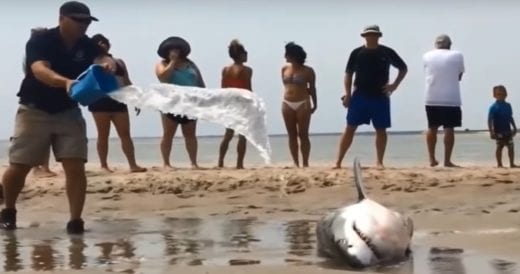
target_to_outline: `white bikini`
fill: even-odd
[[[302,85],[306,85],[307,82],[305,81],[304,77],[297,75],[293,74],[292,76],[286,77],[283,78],[283,83],[286,84]],[[284,99],[283,102],[284,103],[293,110],[296,111],[302,106],[310,100],[307,99],[295,102],[289,101],[288,101]]]
[[[295,111],[296,111],[303,105],[308,102],[308,99],[306,99],[306,100],[294,102],[289,101],[285,100],[283,100],[283,104],[284,103],[290,108]]]

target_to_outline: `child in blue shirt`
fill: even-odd
[[[505,100],[507,96],[507,90],[502,84],[497,86],[493,87],[493,95],[496,100],[490,107],[488,117],[488,126],[491,139],[496,140],[497,147],[496,148],[496,158],[498,167],[503,167],[502,162],[502,150],[504,146],[507,146],[510,165],[513,168],[518,166],[514,164],[514,147],[513,138],[516,134],[517,129],[513,118],[511,105],[507,102]]]

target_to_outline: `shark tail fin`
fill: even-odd
[[[364,190],[362,178],[361,173],[361,169],[360,162],[358,157],[357,156],[354,160],[354,168],[353,166],[354,174],[354,178],[355,184],[358,194],[358,201],[362,201],[363,200],[367,197]]]

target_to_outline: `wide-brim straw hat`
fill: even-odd
[[[188,56],[191,51],[191,49],[190,45],[187,41],[180,37],[174,36],[166,38],[164,41],[161,42],[157,51],[158,55],[164,59],[169,59],[169,54],[171,50],[176,49],[180,51],[180,55],[184,56]]]

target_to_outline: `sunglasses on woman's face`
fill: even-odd
[[[72,17],[68,17],[72,20],[76,22],[82,24],[86,24],[88,25],[93,21],[89,18],[84,18]]]

